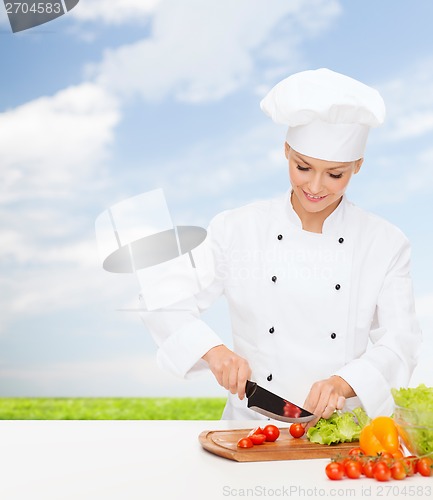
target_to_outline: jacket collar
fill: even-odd
[[[347,210],[349,203],[345,195],[343,195],[341,202],[333,212],[325,219],[322,230],[322,234],[336,234],[341,232],[342,226]],[[285,195],[284,203],[285,213],[291,223],[301,229],[302,229],[302,224],[299,217],[293,208],[291,201],[291,189]]]

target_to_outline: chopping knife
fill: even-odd
[[[258,413],[277,420],[294,423],[297,422],[307,422],[316,418],[316,416],[308,411],[273,393],[261,387],[254,382],[247,380],[246,385],[246,396],[248,399],[247,406]]]

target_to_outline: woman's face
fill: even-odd
[[[318,212],[337,206],[346,189],[353,174],[358,172],[362,164],[363,159],[351,162],[339,162],[327,161],[309,157],[301,154],[293,150],[286,142],[285,147],[285,153],[289,163],[289,175],[294,194],[304,210],[311,213]]]

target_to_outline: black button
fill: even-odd
[[[282,240],[283,236],[280,234],[277,236],[278,240]]]
[[[332,332],[334,333],[331,333],[330,337],[332,338],[330,339],[335,339],[336,337],[336,333]]]
[[[274,283],[277,281],[277,277],[276,276],[272,276],[272,278],[271,278]]]
[[[335,287],[336,290],[340,290],[341,287],[340,284],[336,284]]]
[[[344,238],[340,237],[338,241],[339,241],[340,245],[341,244],[344,242]]]
[[[273,334],[275,330],[274,331],[274,327],[272,327],[269,329],[269,333]]]
[[[267,378],[267,381],[270,381],[268,382],[272,381],[272,374],[269,374]]]

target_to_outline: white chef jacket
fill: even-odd
[[[272,200],[257,202],[218,214],[210,224],[206,241],[214,256],[212,284],[187,301],[181,301],[169,310],[143,313],[142,318],[158,345],[157,358],[159,365],[179,376],[187,378],[209,368],[201,358],[209,349],[224,342],[199,316],[222,294],[227,298],[231,319],[234,351],[248,361],[252,371],[251,379],[267,389],[302,406],[313,383],[337,374],[351,385],[358,397],[346,400],[346,408],[362,405],[371,417],[392,412],[393,405],[390,389],[407,385],[417,361],[421,339],[421,334],[415,315],[410,268],[410,245],[402,232],[390,223],[355,206],[344,197],[338,207],[325,221],[320,234],[303,230],[301,222],[292,206],[289,193]],[[266,418],[247,408],[246,399],[230,394],[222,418],[237,420]]]

